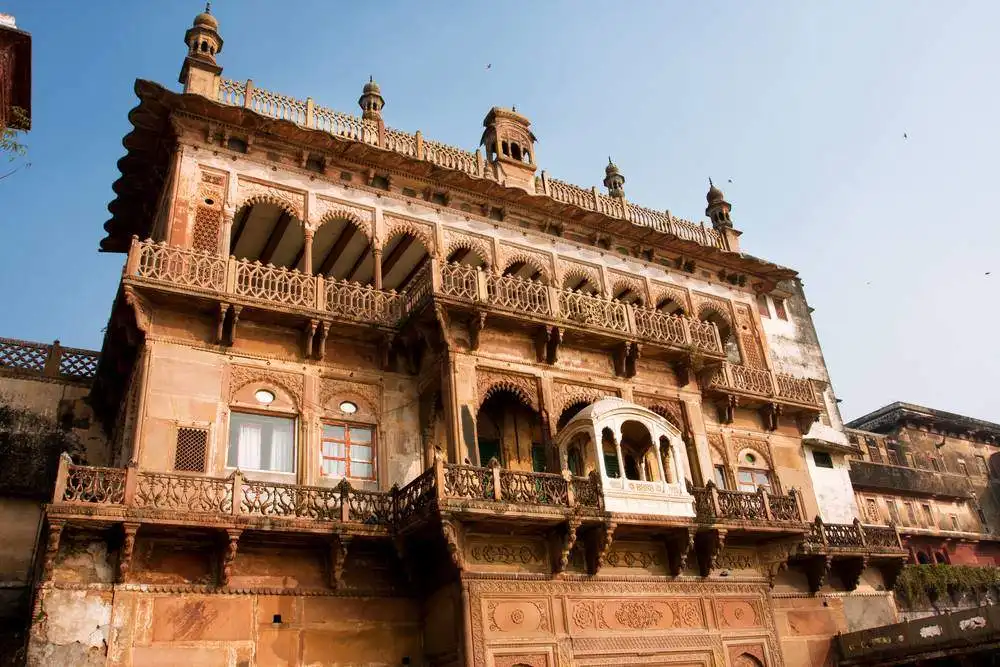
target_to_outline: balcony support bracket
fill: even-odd
[[[876,566],[881,572],[885,587],[885,589],[890,591],[894,589],[896,581],[903,569],[905,562],[905,558],[882,559],[876,560]]]
[[[51,580],[62,534],[66,523],[64,520],[55,520],[48,518],[48,531],[44,556],[42,580],[47,581]]]
[[[782,413],[782,406],[773,402],[768,402],[761,409],[761,415],[766,429],[770,431],[776,431],[779,425],[779,418]]]
[[[717,561],[724,548],[727,535],[727,529],[711,529],[697,534],[695,544],[699,568],[699,572],[702,577],[706,577],[710,575],[711,570],[716,568]]]
[[[613,542],[617,524],[610,521],[606,522],[590,531],[587,536],[587,564],[588,572],[592,575],[597,575],[604,564]]]
[[[232,567],[237,555],[240,537],[242,533],[242,529],[226,529],[226,535],[220,558],[219,581],[220,586],[229,586],[232,573]]]
[[[303,357],[306,359],[314,358],[314,348],[315,336],[319,323],[319,321],[315,319],[310,319],[303,332]]]
[[[832,566],[832,556],[828,555],[816,555],[808,558],[802,563],[807,577],[810,592],[814,594],[818,592],[826,582]]]
[[[462,526],[459,521],[447,513],[442,512],[441,517],[441,529],[452,562],[459,572],[463,571],[465,566],[463,543],[464,543]]]
[[[562,576],[568,568],[570,561],[572,552],[576,544],[578,530],[582,522],[578,517],[571,517],[564,526],[561,532],[557,530],[554,536],[555,548],[552,552],[557,556],[553,563],[553,572],[554,578],[558,578]]]
[[[666,546],[669,562],[669,571],[671,575],[675,577],[681,575],[686,568],[689,555],[694,548],[697,529],[693,527],[690,527],[673,533],[667,536],[666,541]]]
[[[778,574],[787,568],[789,560],[793,554],[797,552],[802,543],[800,539],[781,541],[766,545],[759,552],[759,559],[763,574],[768,577],[769,586],[773,588]]]
[[[854,591],[858,587],[862,573],[868,565],[869,560],[867,556],[851,556],[853,557],[839,558],[834,561],[834,566],[840,579],[848,591]]]
[[[485,327],[487,316],[486,310],[477,309],[472,315],[469,321],[469,328],[468,332],[470,343],[470,351],[476,351],[479,349],[480,339],[480,333]]]
[[[641,353],[641,346],[637,343],[630,341],[625,341],[618,346],[613,353],[614,357],[614,364],[615,372],[618,377],[631,378],[635,376],[636,372],[636,365]]]
[[[217,323],[215,339],[215,344],[220,345],[224,344],[225,325],[228,313],[231,306],[227,303],[219,303],[219,311],[217,319]]]
[[[330,586],[336,590],[342,590],[344,585],[343,576],[349,548],[351,541],[351,537],[344,535],[337,535],[331,540],[329,551],[329,568]]]
[[[717,403],[720,423],[729,424],[733,423],[736,408],[739,406],[739,398],[734,395],[727,395]]]
[[[122,523],[123,532],[122,539],[119,550],[117,583],[125,583],[130,570],[139,523]]]

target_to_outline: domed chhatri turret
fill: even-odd
[[[363,118],[382,121],[381,111],[385,104],[385,101],[381,94],[379,85],[370,77],[369,81],[364,85],[363,92],[358,101],[363,113]]]
[[[710,187],[706,195],[707,205],[705,213],[710,217],[712,224],[715,229],[726,228],[732,228],[733,224],[730,217],[731,206],[725,199],[724,193],[709,178]]]
[[[485,148],[487,160],[496,167],[502,183],[522,188],[530,192],[534,192],[534,175],[536,168],[535,144],[536,138],[530,129],[529,119],[512,108],[493,107],[483,121],[484,131],[480,142]]]
[[[184,85],[184,92],[200,94],[210,97],[215,97],[215,87],[222,68],[216,63],[216,55],[222,51],[223,40],[218,30],[219,22],[211,13],[210,3],[207,3],[204,11],[196,16],[191,27],[186,31],[184,40],[189,49],[179,77],[179,82]]]
[[[608,190],[608,194],[613,197],[620,198],[624,198],[624,188],[625,178],[621,173],[619,169],[609,157],[608,164],[605,170],[606,174],[603,183]]]

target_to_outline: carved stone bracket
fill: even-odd
[[[43,573],[42,577],[43,581],[51,580],[56,559],[58,554],[60,541],[63,530],[65,526],[65,521],[49,519],[43,566]]]
[[[563,329],[557,326],[540,326],[535,336],[536,360],[540,363],[555,364],[558,360],[558,355],[559,347],[563,339],[564,332]]]
[[[788,567],[789,558],[798,551],[802,543],[802,539],[795,539],[782,542],[771,543],[758,550],[758,556],[762,572],[768,579],[770,587],[774,586],[777,575]]]
[[[477,310],[471,317],[469,323],[469,332],[470,347],[471,351],[475,351],[479,349],[480,339],[480,333],[485,327],[487,316],[486,310]]]
[[[876,566],[882,575],[886,590],[890,591],[894,589],[896,581],[903,569],[905,562],[905,558],[892,558],[894,559],[876,560]]]
[[[834,561],[834,566],[838,576],[849,591],[854,591],[859,584],[862,573],[868,565],[868,557],[864,556],[853,556],[855,557],[839,558]]]
[[[441,349],[445,350],[453,348],[453,342],[450,331],[450,321],[448,312],[444,305],[439,303],[434,303],[434,313],[438,325],[441,345]]]
[[[578,530],[582,522],[579,518],[573,517],[568,520],[561,534],[557,534],[557,545],[553,552],[555,556],[553,566],[553,573],[555,577],[561,576],[566,570],[569,564],[572,551],[576,543]]]
[[[826,582],[831,569],[832,561],[832,557],[828,555],[820,555],[807,558],[803,562],[803,568],[806,574],[810,591],[814,594],[820,590]]]
[[[330,322],[325,321],[321,323],[319,339],[315,347],[315,358],[320,361],[324,360],[325,356],[325,348],[330,326]]]
[[[226,529],[226,541],[223,547],[221,556],[219,582],[221,586],[228,586],[231,578],[233,564],[236,558],[238,550],[239,540],[242,533],[241,529]]]
[[[724,424],[729,424],[733,423],[736,408],[739,406],[739,400],[737,396],[727,395],[717,403],[719,417],[719,421]]]
[[[782,413],[782,406],[772,402],[764,405],[761,409],[761,415],[766,429],[770,431],[776,431],[779,425],[779,418]]]
[[[329,551],[329,565],[330,585],[335,589],[340,591],[343,587],[343,575],[351,540],[351,536],[337,535],[331,540]]]
[[[813,423],[815,423],[819,418],[819,411],[804,410],[796,414],[795,418],[797,427],[801,436],[808,433]]]
[[[691,527],[673,533],[667,536],[666,541],[666,547],[669,561],[668,565],[671,576],[678,576],[685,570],[689,555],[695,545],[695,540],[697,531],[696,528]]]
[[[219,310],[217,320],[215,340],[215,344],[222,345],[225,338],[225,326],[228,312],[230,308],[230,304],[226,303],[218,303]]]
[[[604,565],[612,545],[617,524],[607,520],[604,524],[589,531],[586,545],[587,563],[588,572],[592,575],[596,575]]]
[[[237,327],[239,319],[243,306],[239,305],[233,305],[230,310],[229,324],[226,333],[224,337],[223,344],[227,346],[232,346],[235,342],[237,334]]]
[[[305,359],[314,358],[314,345],[316,332],[319,325],[319,321],[315,319],[310,319],[303,332],[303,355]]]
[[[441,517],[441,526],[442,534],[445,540],[447,548],[453,564],[460,572],[464,570],[465,565],[463,548],[462,529],[460,522],[444,512]]]
[[[641,354],[641,346],[637,343],[629,341],[625,341],[618,346],[613,353],[613,357],[615,372],[618,377],[631,378],[635,376],[636,372],[636,363]]]
[[[699,568],[699,572],[702,577],[707,577],[713,568],[715,569],[719,557],[724,549],[727,533],[727,529],[713,529],[698,533],[696,537],[695,545]]]
[[[119,554],[117,583],[125,583],[130,570],[133,555],[137,532],[139,527],[139,523],[125,523],[123,526],[123,535]]]

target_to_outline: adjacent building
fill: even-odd
[[[517,109],[490,108],[482,123],[481,150],[466,151],[385,124],[383,92],[371,79],[361,88],[359,117],[224,77],[219,21],[206,11],[187,29],[179,92],[141,79],[101,251],[123,255],[124,269],[89,392],[89,408],[109,438],[101,450],[62,457],[45,517],[28,664],[121,665],[208,665],[389,664],[545,667],[616,664],[767,666],[828,664],[832,635],[897,620],[892,585],[918,541],[917,527],[866,512],[894,489],[856,485],[871,435],[844,429],[797,272],[742,253],[729,201],[710,183],[703,224],[629,201],[622,169],[608,161],[600,189],[561,182],[542,171],[529,118]],[[944,480],[932,508],[934,524],[985,543],[980,517],[994,510],[984,497],[951,497]],[[972,439],[965,465],[977,466]]]
[[[31,112],[31,35],[17,28],[15,18],[10,15],[0,13],[0,128],[10,127],[20,130],[30,130]]]

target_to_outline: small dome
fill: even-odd
[[[202,27],[217,31],[219,24],[217,19],[209,12],[206,6],[206,11],[199,14],[195,17],[193,24],[194,27]]]
[[[363,94],[380,94],[380,88],[378,84],[374,82],[373,78],[371,76],[370,79],[365,85],[363,89]]]
[[[613,162],[609,156],[608,164],[606,167],[606,175],[619,174],[620,172],[619,168]]]
[[[707,202],[710,204],[712,204],[724,201],[724,195],[722,191],[714,185],[710,178],[710,188],[706,196]]]

